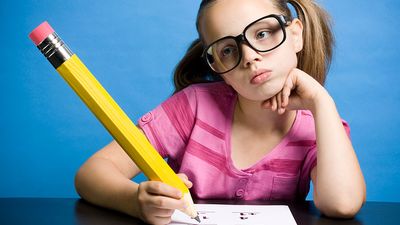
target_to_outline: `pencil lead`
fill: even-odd
[[[194,219],[200,223],[201,223],[201,221],[198,215],[194,218]]]

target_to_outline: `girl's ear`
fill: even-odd
[[[290,26],[289,24],[289,29],[291,33],[294,47],[296,53],[300,52],[302,50],[303,46],[303,38],[302,34],[303,30],[303,25],[301,21],[298,19],[296,18],[292,20]]]

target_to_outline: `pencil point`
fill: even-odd
[[[198,215],[194,218],[194,219],[200,223],[201,223],[201,221]]]

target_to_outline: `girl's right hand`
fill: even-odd
[[[171,217],[175,209],[183,209],[187,207],[182,199],[182,195],[181,191],[164,183],[157,181],[146,181],[139,184],[137,199],[139,211],[139,217],[147,223],[156,225],[161,224],[167,224],[171,222]],[[177,174],[184,182],[189,188],[193,185],[187,178],[186,175],[182,174]]]

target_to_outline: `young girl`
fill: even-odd
[[[155,109],[139,119],[139,126],[152,144],[182,178],[191,191],[194,198],[206,199],[281,200],[304,200],[309,190],[310,178],[314,185],[313,201],[324,215],[336,217],[353,217],[365,202],[366,190],[364,179],[349,137],[349,126],[339,116],[333,100],[323,85],[332,54],[332,35],[327,14],[312,0],[202,0],[198,14],[197,23],[199,39],[194,42],[178,66],[175,73],[175,94]],[[157,181],[147,181],[137,184],[130,180],[141,171],[114,140],[95,154],[81,167],[76,177],[76,189],[83,198],[98,205],[118,210],[153,224],[168,224],[174,210],[185,208],[179,190]],[[288,4],[294,6],[299,18],[292,17]]]

